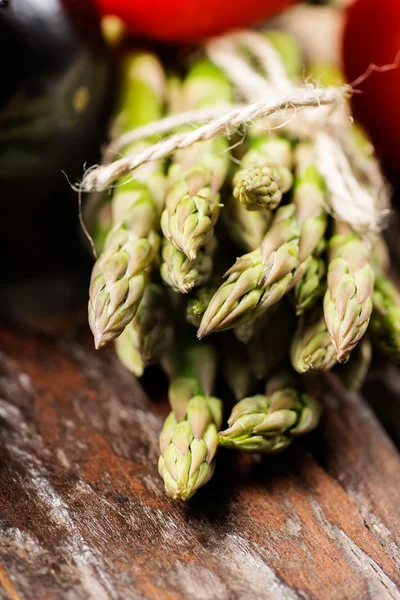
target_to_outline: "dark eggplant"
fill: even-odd
[[[0,104],[0,273],[0,314],[12,316],[21,311],[36,311],[38,305],[49,307],[49,311],[67,310],[76,293],[72,289],[67,292],[66,280],[73,286],[91,260],[84,255],[77,217],[77,196],[68,183],[66,176],[73,182],[82,175],[84,162],[91,163],[98,158],[99,147],[104,131],[110,104],[109,89],[110,64],[109,55],[101,34],[98,17],[92,0],[0,0],[0,47],[1,69]],[[40,290],[40,280],[44,283],[46,293]],[[27,289],[31,290],[33,297],[31,305]]]

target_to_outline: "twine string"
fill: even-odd
[[[355,230],[363,234],[377,231],[381,228],[388,205],[388,189],[375,159],[362,155],[356,146],[352,132],[346,99],[352,91],[350,87],[323,88],[308,81],[299,85],[289,79],[282,59],[264,35],[255,32],[243,30],[208,40],[205,45],[205,50],[210,60],[224,71],[246,103],[175,114],[127,133],[112,142],[104,155],[104,163],[87,170],[76,189],[81,192],[101,192],[113,185],[120,178],[131,173],[139,167],[153,161],[161,160],[178,150],[187,148],[197,143],[221,136],[229,137],[239,130],[245,129],[261,122],[263,127],[270,130],[281,128],[291,134],[314,141],[317,157],[317,164],[327,183],[330,208],[334,216],[347,223]],[[149,137],[162,136],[169,132],[195,123],[194,129],[171,135],[157,142],[132,151],[120,158],[115,157],[130,144]],[[248,55],[249,51],[265,75],[258,73]]]
[[[298,111],[308,107],[331,106],[335,104],[340,104],[343,100],[343,91],[337,88],[303,90],[295,95],[291,92],[287,94],[277,94],[275,98],[266,101],[262,100],[239,108],[234,108],[225,114],[191,131],[176,134],[146,148],[140,152],[127,155],[109,164],[100,165],[87,171],[77,189],[83,192],[103,191],[112,185],[120,178],[132,172],[140,166],[146,163],[165,158],[177,150],[187,148],[197,143],[221,136],[229,137],[242,126],[247,126],[257,120],[267,118],[279,113],[286,112],[291,109]],[[158,132],[155,123],[153,132]]]
[[[226,114],[227,110],[232,109],[232,105],[223,104],[215,107],[210,107],[169,115],[159,120],[129,131],[121,135],[110,143],[106,149],[103,160],[104,164],[110,162],[128,146],[138,141],[156,136],[159,137],[183,126],[192,125],[199,123],[206,123],[216,118]],[[237,104],[235,108],[241,108],[245,106]]]

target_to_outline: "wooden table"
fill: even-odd
[[[348,394],[333,380],[325,398],[326,411],[320,429],[279,456],[258,460],[221,450],[215,477],[186,507],[174,503],[165,496],[157,471],[158,436],[167,408],[165,402],[149,400],[138,383],[118,362],[110,349],[96,353],[85,336],[49,338],[0,330],[1,365],[0,390],[0,441],[1,463],[0,496],[1,537],[0,598],[19,599],[225,600],[255,598],[279,600],[310,599],[399,599],[400,460],[398,453],[369,406],[360,395]]]

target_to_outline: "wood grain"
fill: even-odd
[[[94,352],[90,345],[72,336],[55,340],[3,330],[0,336],[0,497],[1,539],[0,597],[13,599],[233,600],[254,597],[270,600],[324,599],[400,599],[399,507],[400,455],[361,396],[346,394],[336,381],[330,379],[321,429],[280,456],[258,460],[221,451],[214,479],[185,507],[166,499],[157,473],[158,435],[167,408],[164,402],[150,401],[134,378],[117,361],[111,351]]]

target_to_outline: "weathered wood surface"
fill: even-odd
[[[78,338],[49,339],[19,334],[6,329],[0,331],[0,440],[1,598],[19,599],[228,600],[254,598],[279,600],[306,599],[399,599],[400,568],[400,460],[397,451],[366,403],[358,395],[348,395],[334,382],[325,398],[326,410],[320,430],[280,456],[256,462],[221,450],[215,478],[186,506],[177,505],[165,497],[156,469],[158,435],[167,407],[162,401],[149,401],[134,378],[119,365],[111,351],[97,353]]]

